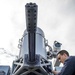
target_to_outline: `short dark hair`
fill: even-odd
[[[69,55],[69,54],[66,50],[62,50],[58,52],[57,55],[59,54],[63,55],[65,53],[68,57]]]

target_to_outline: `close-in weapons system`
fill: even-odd
[[[36,3],[28,3],[25,5],[26,17],[26,30],[25,30],[23,35],[19,42],[19,44],[20,52],[17,60],[13,61],[12,70],[12,75],[54,75],[51,73],[52,67],[52,62],[47,59],[52,59],[53,57],[55,58],[57,53],[60,49],[61,47],[61,43],[60,43],[56,41],[54,41],[53,50],[52,47],[48,45],[48,42],[45,38],[44,32],[38,27],[37,26],[37,15],[38,5],[37,7]],[[47,48],[48,46],[49,50],[47,52]],[[8,75],[10,75],[9,73]]]

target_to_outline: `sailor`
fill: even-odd
[[[75,56],[69,56],[69,54],[66,50],[62,50],[58,52],[57,57],[57,58],[60,62],[64,64],[64,65],[61,70],[60,72],[54,71],[49,70],[54,74],[57,75],[75,75]]]

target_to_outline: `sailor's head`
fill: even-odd
[[[69,53],[65,50],[62,50],[57,53],[57,59],[60,61],[58,62],[64,63],[65,60],[69,57]]]

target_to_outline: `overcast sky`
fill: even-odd
[[[26,28],[25,11],[25,7],[26,3],[32,2],[37,4],[38,6],[38,17],[37,26],[41,28],[44,31],[45,37],[48,41],[49,45],[53,46],[53,42],[56,40],[61,43],[62,43],[62,49],[65,49],[69,51],[70,53],[70,55],[75,55],[75,0],[0,0],[0,48],[3,48],[9,52],[13,54],[17,54],[19,53],[19,49],[17,48],[18,44],[18,40],[22,37],[23,33]]]

